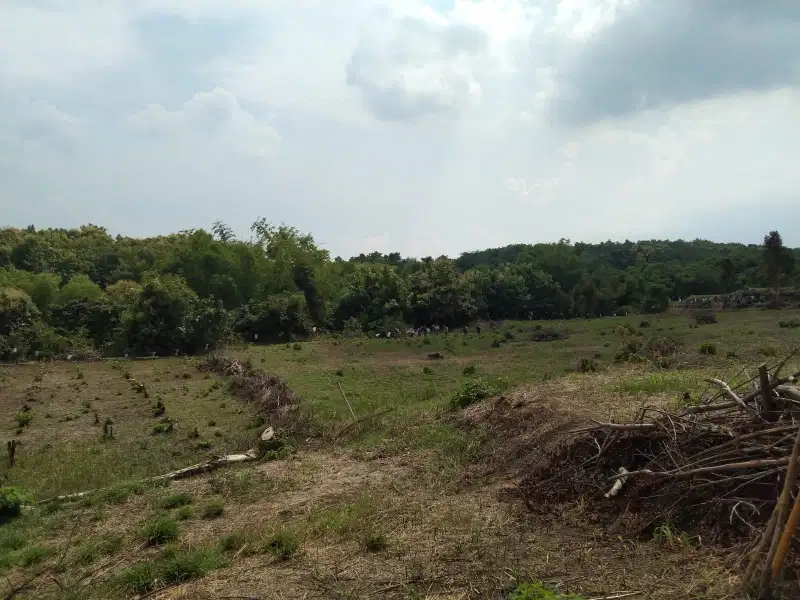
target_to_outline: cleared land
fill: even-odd
[[[687,314],[528,323],[505,322],[495,330],[395,340],[322,340],[291,345],[242,347],[231,352],[284,379],[302,398],[281,448],[267,460],[161,486],[136,485],[134,481],[219,455],[251,448],[265,426],[253,410],[229,394],[226,378],[197,370],[197,358],[0,366],[0,425],[3,439],[19,439],[16,467],[0,466],[0,479],[30,491],[37,500],[101,487],[106,489],[75,502],[43,504],[0,527],[0,571],[9,578],[0,587],[4,594],[47,568],[47,573],[18,594],[23,598],[121,598],[147,594],[153,598],[505,598],[521,582],[539,580],[555,590],[594,598],[632,592],[631,598],[722,598],[732,591],[738,571],[737,555],[667,529],[649,539],[622,538],[591,520],[588,501],[565,504],[558,514],[533,514],[518,497],[516,484],[528,465],[559,440],[562,432],[590,417],[623,417],[646,403],[672,405],[699,397],[709,374],[728,381],[759,362],[775,363],[800,344],[800,329],[785,326],[800,317],[800,311],[742,311],[717,314],[719,322],[697,326]],[[667,364],[614,362],[624,342],[668,337],[681,343]],[[107,417],[113,420],[113,439],[101,436]],[[550,331],[566,335],[564,339],[534,342]],[[503,403],[480,396],[503,391]],[[470,407],[453,408],[453,398]]]

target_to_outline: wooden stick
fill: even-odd
[[[771,575],[773,580],[779,579],[782,573],[784,561],[790,547],[791,542],[800,521],[800,494],[796,494],[792,510],[788,518],[785,528],[781,537],[771,566],[772,570]]]
[[[349,402],[341,385],[341,383],[337,382],[337,385],[341,394],[347,405],[349,409],[354,420],[356,419],[356,416]]]
[[[609,482],[623,478],[645,475],[678,479],[683,479],[691,477],[698,474],[715,473],[735,470],[768,466],[780,466],[790,464],[791,459],[787,457],[776,459],[768,459],[747,461],[702,467],[685,471],[674,470],[659,472],[653,471],[649,469],[643,469],[623,474],[617,474],[609,478]]]
[[[758,368],[760,383],[760,391],[762,398],[762,406],[766,418],[770,420],[774,420],[774,406],[768,371],[765,363],[762,363]]]
[[[770,566],[775,557],[779,540],[783,532],[788,510],[789,499],[797,476],[798,458],[800,458],[800,427],[798,429],[785,479],[784,486],[778,501],[775,528],[760,582],[762,590],[769,586],[771,575],[771,570]]]
[[[777,503],[774,508],[771,516],[764,530],[757,546],[752,552],[748,566],[742,579],[742,591],[746,594],[750,582],[758,565],[760,557],[766,547],[768,542],[772,537],[774,531],[777,518],[778,508]]]
[[[752,407],[744,403],[740,397],[734,392],[728,384],[723,381],[716,378],[706,378],[705,381],[721,388],[732,400],[746,411],[752,412],[757,414],[757,411]]]

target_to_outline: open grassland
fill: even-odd
[[[225,378],[197,371],[197,358],[0,366],[0,439],[19,439],[16,466],[0,465],[0,480],[30,491],[35,500],[101,487],[105,490],[75,502],[43,504],[0,526],[0,595],[46,569],[48,573],[18,593],[22,598],[124,598],[147,594],[154,598],[505,598],[524,581],[544,581],[550,590],[577,592],[589,598],[639,591],[642,598],[722,598],[735,582],[737,566],[731,556],[664,528],[652,539],[623,539],[588,521],[584,503],[566,505],[558,518],[535,517],[514,500],[514,481],[528,454],[541,446],[545,423],[552,432],[579,417],[631,413],[644,403],[694,403],[705,389],[704,377],[747,378],[758,363],[775,364],[800,344],[800,328],[788,326],[800,311],[718,312],[716,323],[697,325],[688,315],[660,315],[557,322],[505,322],[493,330],[403,339],[323,339],[295,344],[239,347],[230,351],[283,378],[301,397],[292,433],[278,458],[165,485],[141,485],[135,481],[218,455],[248,449],[265,427],[252,410],[230,395]],[[665,360],[615,360],[620,350],[665,337],[679,343]],[[529,407],[525,424],[505,422],[482,397],[499,393]],[[113,420],[113,439],[101,435],[106,418]],[[563,334],[562,340],[538,341],[545,333]],[[559,598],[530,593],[516,598]]]

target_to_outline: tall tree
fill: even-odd
[[[764,265],[767,272],[767,276],[773,288],[775,294],[774,298],[775,306],[779,305],[780,284],[784,276],[788,275],[792,272],[794,265],[794,258],[790,250],[784,247],[781,235],[778,231],[770,231],[768,235],[764,237],[763,246],[763,253]]]

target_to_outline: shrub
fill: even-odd
[[[29,410],[20,410],[15,415],[15,419],[17,423],[18,427],[23,428],[30,424],[33,417],[33,413]]]
[[[466,376],[470,376],[475,374],[476,372],[476,367],[473,365],[467,365],[462,371],[462,375]]]
[[[265,542],[265,550],[279,560],[282,561],[288,560],[297,554],[299,550],[299,542],[296,536],[288,530],[282,529],[272,534]]]
[[[426,366],[425,365],[422,370],[424,374],[433,374],[433,370],[430,367]]]
[[[201,514],[202,518],[207,519],[214,519],[219,517],[223,515],[224,511],[224,504],[220,501],[213,501],[206,504],[201,510]]]
[[[177,538],[179,534],[179,527],[177,522],[169,518],[162,517],[158,517],[144,523],[140,529],[140,535],[149,546],[161,545]]]
[[[369,552],[382,552],[388,548],[388,539],[385,534],[373,531],[367,535],[364,541],[365,549]]]
[[[642,320],[639,325],[640,328],[647,328],[651,326],[651,322],[648,320]]]
[[[477,379],[466,382],[457,390],[453,394],[450,399],[450,405],[452,409],[466,408],[468,406],[486,398],[493,396],[500,392],[503,386],[501,382],[493,383],[483,379]]]
[[[716,355],[717,351],[716,346],[711,343],[704,343],[699,346],[699,352],[704,355]]]
[[[538,581],[521,583],[513,590],[509,596],[509,600],[583,600],[583,597],[572,594],[564,594],[551,590]]]
[[[800,328],[800,319],[795,318],[788,320],[782,320],[778,321],[779,328],[786,328],[791,329]]]
[[[583,357],[578,362],[577,370],[582,373],[593,373],[597,371],[599,367],[599,364],[597,360],[587,358]]]
[[[694,320],[697,325],[714,324],[718,322],[716,315],[710,311],[699,311],[694,313]]]
[[[0,487],[0,523],[8,521],[20,515],[21,511],[22,505],[30,500],[30,495],[22,489],[17,487],[8,486],[6,487]]]
[[[188,505],[192,503],[192,497],[188,494],[183,492],[179,492],[163,497],[160,503],[160,507],[168,510]]]

